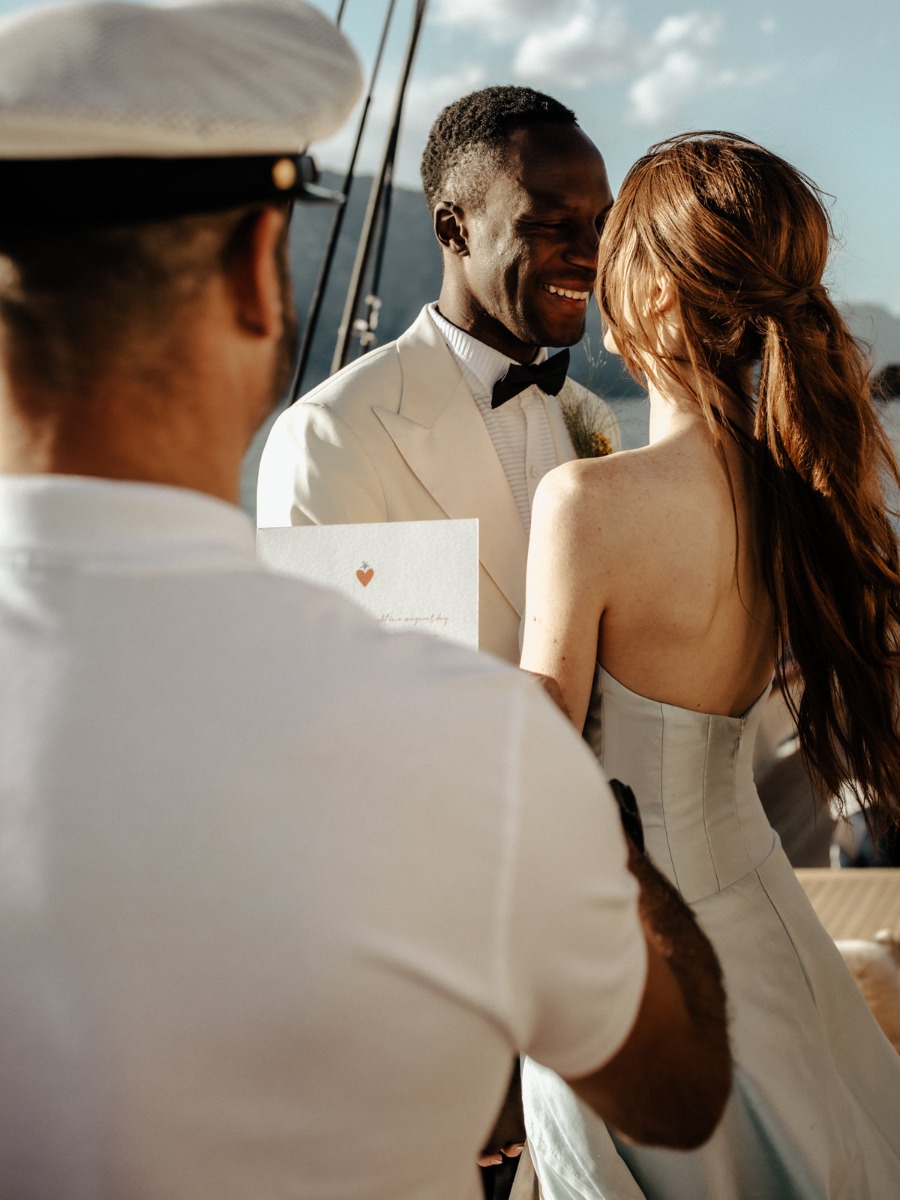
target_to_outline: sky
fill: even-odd
[[[471,90],[495,83],[529,83],[573,107],[582,126],[603,151],[614,192],[630,164],[656,140],[687,129],[726,129],[751,137],[794,163],[827,192],[837,239],[828,281],[838,302],[879,305],[900,318],[900,89],[897,84],[900,49],[900,5],[894,0],[720,0],[698,5],[646,0],[429,0],[405,106],[397,175],[399,183],[418,187],[418,163],[429,127],[442,105]],[[414,0],[394,0],[394,15],[372,101],[360,159],[361,169],[372,171],[379,162],[411,23]],[[370,74],[389,0],[344,0],[342,24]],[[356,130],[355,115],[339,136],[314,149],[321,164],[344,170]],[[0,14],[35,6],[35,0],[0,0]],[[311,0],[324,13],[336,17],[341,0]]]
[[[749,136],[797,165],[827,193],[837,240],[828,282],[840,302],[879,304],[900,318],[900,5],[894,0],[718,0],[698,5],[638,0],[429,0],[405,107],[398,176],[403,184],[418,185],[418,161],[431,123],[442,105],[476,88],[497,83],[530,84],[573,107],[582,126],[603,151],[614,192],[630,164],[654,142],[677,131],[720,128]],[[361,162],[371,170],[378,162],[411,22],[414,0],[396,0],[392,29],[374,96]],[[342,25],[370,70],[388,5],[387,0],[345,0]],[[323,164],[344,166],[356,130],[353,119],[344,134],[317,149]],[[316,0],[318,8],[335,17],[338,3]]]

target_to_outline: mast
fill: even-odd
[[[395,100],[394,110],[379,171],[373,180],[341,323],[331,364],[332,373],[347,363],[355,316],[360,301],[379,216],[382,217],[381,253],[379,253],[379,274],[386,228],[385,202],[390,193],[404,101],[428,0],[416,0],[411,29],[407,45],[403,69]],[[364,332],[371,332],[380,304],[377,296],[371,296],[366,299],[370,310]]]

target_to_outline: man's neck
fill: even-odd
[[[523,343],[499,322],[483,313],[475,313],[470,303],[460,303],[453,288],[443,287],[438,300],[438,310],[444,318],[477,340],[519,363],[530,363],[541,348],[537,343]]]
[[[235,504],[238,500],[240,470],[245,447],[238,431],[221,421],[216,437],[211,439],[209,421],[203,421],[195,396],[183,396],[180,404],[172,394],[165,394],[165,413],[159,396],[138,395],[124,382],[120,388],[97,389],[93,397],[45,398],[28,389],[17,388],[6,381],[0,390],[0,473],[13,475],[38,474],[86,476],[189,488]]]

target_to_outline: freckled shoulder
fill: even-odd
[[[536,498],[544,491],[546,499],[575,507],[584,503],[593,504],[596,495],[615,491],[624,486],[631,486],[636,464],[631,459],[641,452],[625,451],[604,457],[576,459],[563,464],[548,474],[539,486]]]
[[[562,465],[543,479],[535,496],[533,522],[547,521],[559,531],[564,529],[586,548],[590,545],[614,554],[625,553],[636,538],[642,537],[641,522],[645,519],[648,487],[645,453],[639,450],[622,452],[605,458],[576,460]]]
[[[535,494],[532,516],[532,529],[539,528],[577,538],[592,538],[598,531],[597,516],[608,508],[610,497],[616,494],[615,478],[620,473],[613,468],[613,457],[601,459],[578,459],[562,464],[543,478]]]

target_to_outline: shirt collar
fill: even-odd
[[[451,323],[440,313],[437,303],[429,305],[429,311],[435,324],[460,366],[477,382],[482,393],[490,394],[495,382],[503,377],[515,360],[484,344],[467,332]],[[537,364],[547,358],[547,347],[541,347],[532,362]]]
[[[0,475],[0,554],[65,565],[76,572],[79,568],[142,569],[173,567],[199,570],[224,566],[256,566],[254,525],[244,513],[233,505],[198,492],[161,485],[62,475]]]

